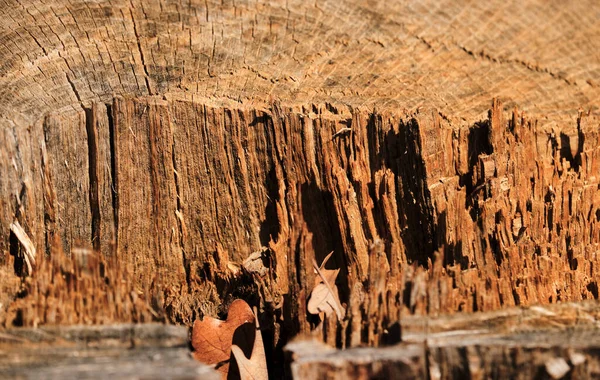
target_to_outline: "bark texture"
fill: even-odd
[[[9,228],[16,220],[37,248],[39,263],[55,252],[92,248],[117,260],[107,273],[100,258],[87,270],[102,295],[98,307],[117,308],[115,299],[128,299],[136,307],[112,314],[114,321],[169,320],[189,324],[198,316],[221,313],[232,298],[240,297],[259,307],[268,349],[279,349],[294,334],[312,331],[319,318],[307,315],[306,304],[314,283],[312,264],[334,251],[329,268],[342,268],[336,284],[348,314],[342,322],[328,317],[320,327],[321,339],[343,348],[397,341],[392,328],[401,314],[429,314],[495,310],[511,306],[598,298],[600,224],[599,135],[600,64],[595,53],[600,47],[598,2],[519,2],[491,1],[468,5],[455,2],[379,3],[361,1],[214,2],[140,1],[5,1],[0,8],[0,146],[0,320],[5,325],[60,323],[46,311],[59,293],[76,304],[83,297],[73,277],[53,278],[51,264],[39,264],[41,277],[20,281],[24,268],[23,243]],[[123,293],[106,290],[107,278],[127,278]],[[73,305],[69,321],[84,321],[91,308]],[[262,270],[248,269],[243,262],[258,251],[263,263]],[[60,273],[77,274],[85,265],[75,263],[53,266]]]

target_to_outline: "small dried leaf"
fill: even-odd
[[[324,268],[327,262],[333,254],[333,250],[325,257],[320,267],[321,268],[313,268],[314,272],[316,275],[314,283],[314,287],[318,286],[318,284],[323,283],[323,279],[321,277],[318,273],[318,269],[329,284],[335,284],[335,280],[340,270],[341,269],[336,269],[332,270]]]
[[[210,317],[206,317],[202,320],[195,320],[192,332],[192,345],[194,349],[193,355],[196,360],[209,365],[222,363],[216,369],[221,372],[226,376],[229,369],[229,362],[234,335],[237,329],[247,323],[253,323],[255,318],[251,308],[245,301],[238,299],[233,301],[229,308],[227,320],[223,321]]]
[[[324,284],[320,284],[312,290],[311,297],[308,303],[308,311],[312,314],[319,314],[323,311],[327,316],[334,312],[335,312],[340,320],[341,320],[345,312],[343,308],[339,303],[339,299],[337,287],[333,288],[334,293],[333,298],[328,288]]]
[[[231,349],[238,365],[241,380],[268,380],[268,374],[264,346],[257,317],[255,318],[256,324],[256,330],[253,348],[250,358],[246,358],[241,348],[234,344]]]
[[[319,314],[323,312],[327,315],[331,315],[334,311],[339,320],[342,320],[345,314],[345,310],[341,304],[339,297],[337,286],[335,284],[335,280],[340,270],[339,269],[331,270],[325,269],[324,266],[333,253],[332,251],[323,261],[320,268],[313,260],[314,269],[318,276],[315,280],[315,287],[314,287],[307,305],[308,312],[312,314]]]

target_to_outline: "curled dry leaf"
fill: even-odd
[[[324,313],[330,316],[334,311],[340,321],[342,320],[345,314],[345,310],[341,304],[339,297],[337,286],[335,284],[335,280],[340,270],[340,269],[331,270],[323,268],[333,253],[332,251],[322,262],[321,267],[317,266],[316,262],[313,260],[314,269],[318,276],[315,280],[315,286],[312,291],[307,307],[309,313],[314,314]]]
[[[191,343],[194,349],[193,355],[195,359],[208,365],[217,364],[217,370],[227,376],[229,369],[229,361],[231,354],[231,348],[236,330],[247,323],[253,323],[255,319],[254,313],[248,304],[242,300],[238,299],[233,301],[229,308],[227,319],[224,321],[210,317],[206,317],[202,320],[196,320],[193,327]]]
[[[268,380],[268,375],[265,352],[261,333],[258,318],[255,318],[256,324],[256,330],[254,342],[250,358],[247,358],[240,347],[236,345],[231,346],[232,352],[237,362],[240,374],[241,380]],[[256,309],[255,309],[255,313],[257,316]]]

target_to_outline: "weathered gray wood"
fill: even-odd
[[[19,328],[0,330],[0,377],[5,378],[54,379],[70,378],[156,379],[175,378],[220,379],[219,375],[210,368],[199,363],[190,356],[187,328],[183,327],[154,324],[139,325],[75,326],[62,327]]]
[[[324,379],[410,378],[421,379],[501,379],[562,378],[566,376],[573,378],[597,378],[600,374],[600,305],[596,302],[586,302],[524,308],[514,308],[486,313],[446,315],[437,317],[408,317],[402,321],[403,342],[395,346],[383,348],[356,348],[345,350],[336,350],[316,341],[298,341],[286,345],[291,373],[297,379],[315,378]]]
[[[425,379],[427,375],[424,345],[406,344],[383,348],[356,348],[345,350],[336,350],[317,341],[299,341],[290,343],[286,346],[291,374],[294,379],[376,379]]]

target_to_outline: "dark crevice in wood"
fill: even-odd
[[[367,129],[367,145],[369,153],[369,167],[371,175],[368,185],[368,189],[369,195],[373,204],[373,209],[372,211],[375,224],[376,233],[384,242],[387,259],[391,263],[392,232],[389,223],[386,219],[385,210],[379,201],[379,197],[386,192],[385,186],[385,182],[381,182],[377,188],[375,176],[377,171],[385,166],[384,161],[386,145],[381,141],[385,138],[381,134],[383,122],[381,116],[373,112],[369,114],[365,128]]]
[[[576,172],[582,164],[582,154],[584,151],[585,134],[583,131],[581,123],[582,123],[582,118],[583,116],[584,115],[580,114],[577,120],[577,127],[578,143],[577,152],[574,158],[577,165],[577,167]]]
[[[499,244],[499,239],[496,235],[488,235],[488,239],[490,248],[494,257],[496,263],[499,267],[501,265],[503,260],[504,260],[504,255],[501,249],[500,242]]]
[[[65,74],[67,81],[71,88],[79,104],[82,104],[82,100],[78,91],[74,83],[68,74]],[[69,66],[67,62],[65,58],[66,65]]]
[[[475,123],[469,130],[468,137],[468,146],[467,148],[469,171],[461,176],[461,186],[465,186],[467,195],[465,205],[469,212],[473,221],[477,221],[481,213],[479,206],[479,199],[486,199],[489,185],[489,181],[485,178],[483,174],[478,172],[478,163],[481,155],[491,155],[493,152],[493,147],[491,123],[491,119]]]
[[[578,170],[580,164],[580,160],[576,160],[571,149],[571,137],[566,134],[561,132],[560,137],[560,155],[561,159],[567,160],[570,164],[573,169]]]
[[[439,247],[443,248],[443,267],[449,267],[458,264],[463,271],[469,268],[469,258],[463,255],[463,243],[461,239],[455,242],[449,243],[443,240],[446,235],[448,226],[448,219],[447,211],[443,211],[440,215],[437,216],[437,236],[438,240],[437,243]]]
[[[110,168],[111,174],[110,191],[112,203],[114,225],[115,247],[118,247],[119,219],[119,204],[118,181],[118,169],[117,140],[117,132],[115,128],[114,111],[113,105],[109,104],[106,104],[109,135],[110,159]]]
[[[9,253],[13,258],[13,267],[15,275],[19,276],[23,276],[25,273],[25,263],[23,254],[21,253],[20,244],[18,239],[16,235],[11,231],[10,231],[8,240],[9,244]]]
[[[390,131],[386,136],[386,145],[394,147],[392,151],[394,155],[390,158],[389,166],[396,176],[398,189],[397,206],[401,213],[399,224],[404,227],[402,234],[402,238],[407,248],[406,253],[409,262],[414,261],[423,266],[428,266],[428,258],[431,258],[435,249],[435,230],[433,210],[430,193],[427,184],[427,172],[422,155],[422,146],[420,129],[417,121],[413,118],[406,122],[401,122],[397,133]]]
[[[95,250],[100,250],[101,240],[101,218],[99,201],[98,168],[98,160],[97,121],[96,112],[99,112],[94,105],[92,108],[84,108],[88,147],[88,163],[89,185],[89,201],[91,216],[91,242]]]
[[[49,119],[48,116],[44,119],[43,126],[43,132],[44,138],[42,142],[41,151],[42,180],[43,184],[44,235],[44,241],[45,253],[49,254],[53,245],[58,237],[55,235],[56,231],[56,196],[53,185],[49,160],[46,148],[46,145],[48,141],[48,123]]]
[[[267,204],[265,207],[265,218],[260,227],[259,237],[262,245],[267,246],[271,240],[275,242],[280,231],[280,223],[277,212],[277,204],[279,201],[279,185],[276,171],[274,166],[274,164],[267,174],[265,186],[268,199]],[[272,153],[269,147],[268,153],[270,157]]]
[[[593,298],[597,300],[599,296],[599,290],[598,285],[596,281],[590,281],[586,288],[592,294]]]
[[[349,297],[349,291],[347,277],[345,273],[347,267],[344,252],[342,233],[339,226],[337,214],[332,193],[328,191],[320,189],[314,181],[300,185],[301,202],[303,217],[310,233],[312,233],[312,245],[316,262],[320,264],[323,260],[330,252],[334,252],[328,265],[341,268],[341,275],[336,279],[339,281],[340,301],[345,302]]]

